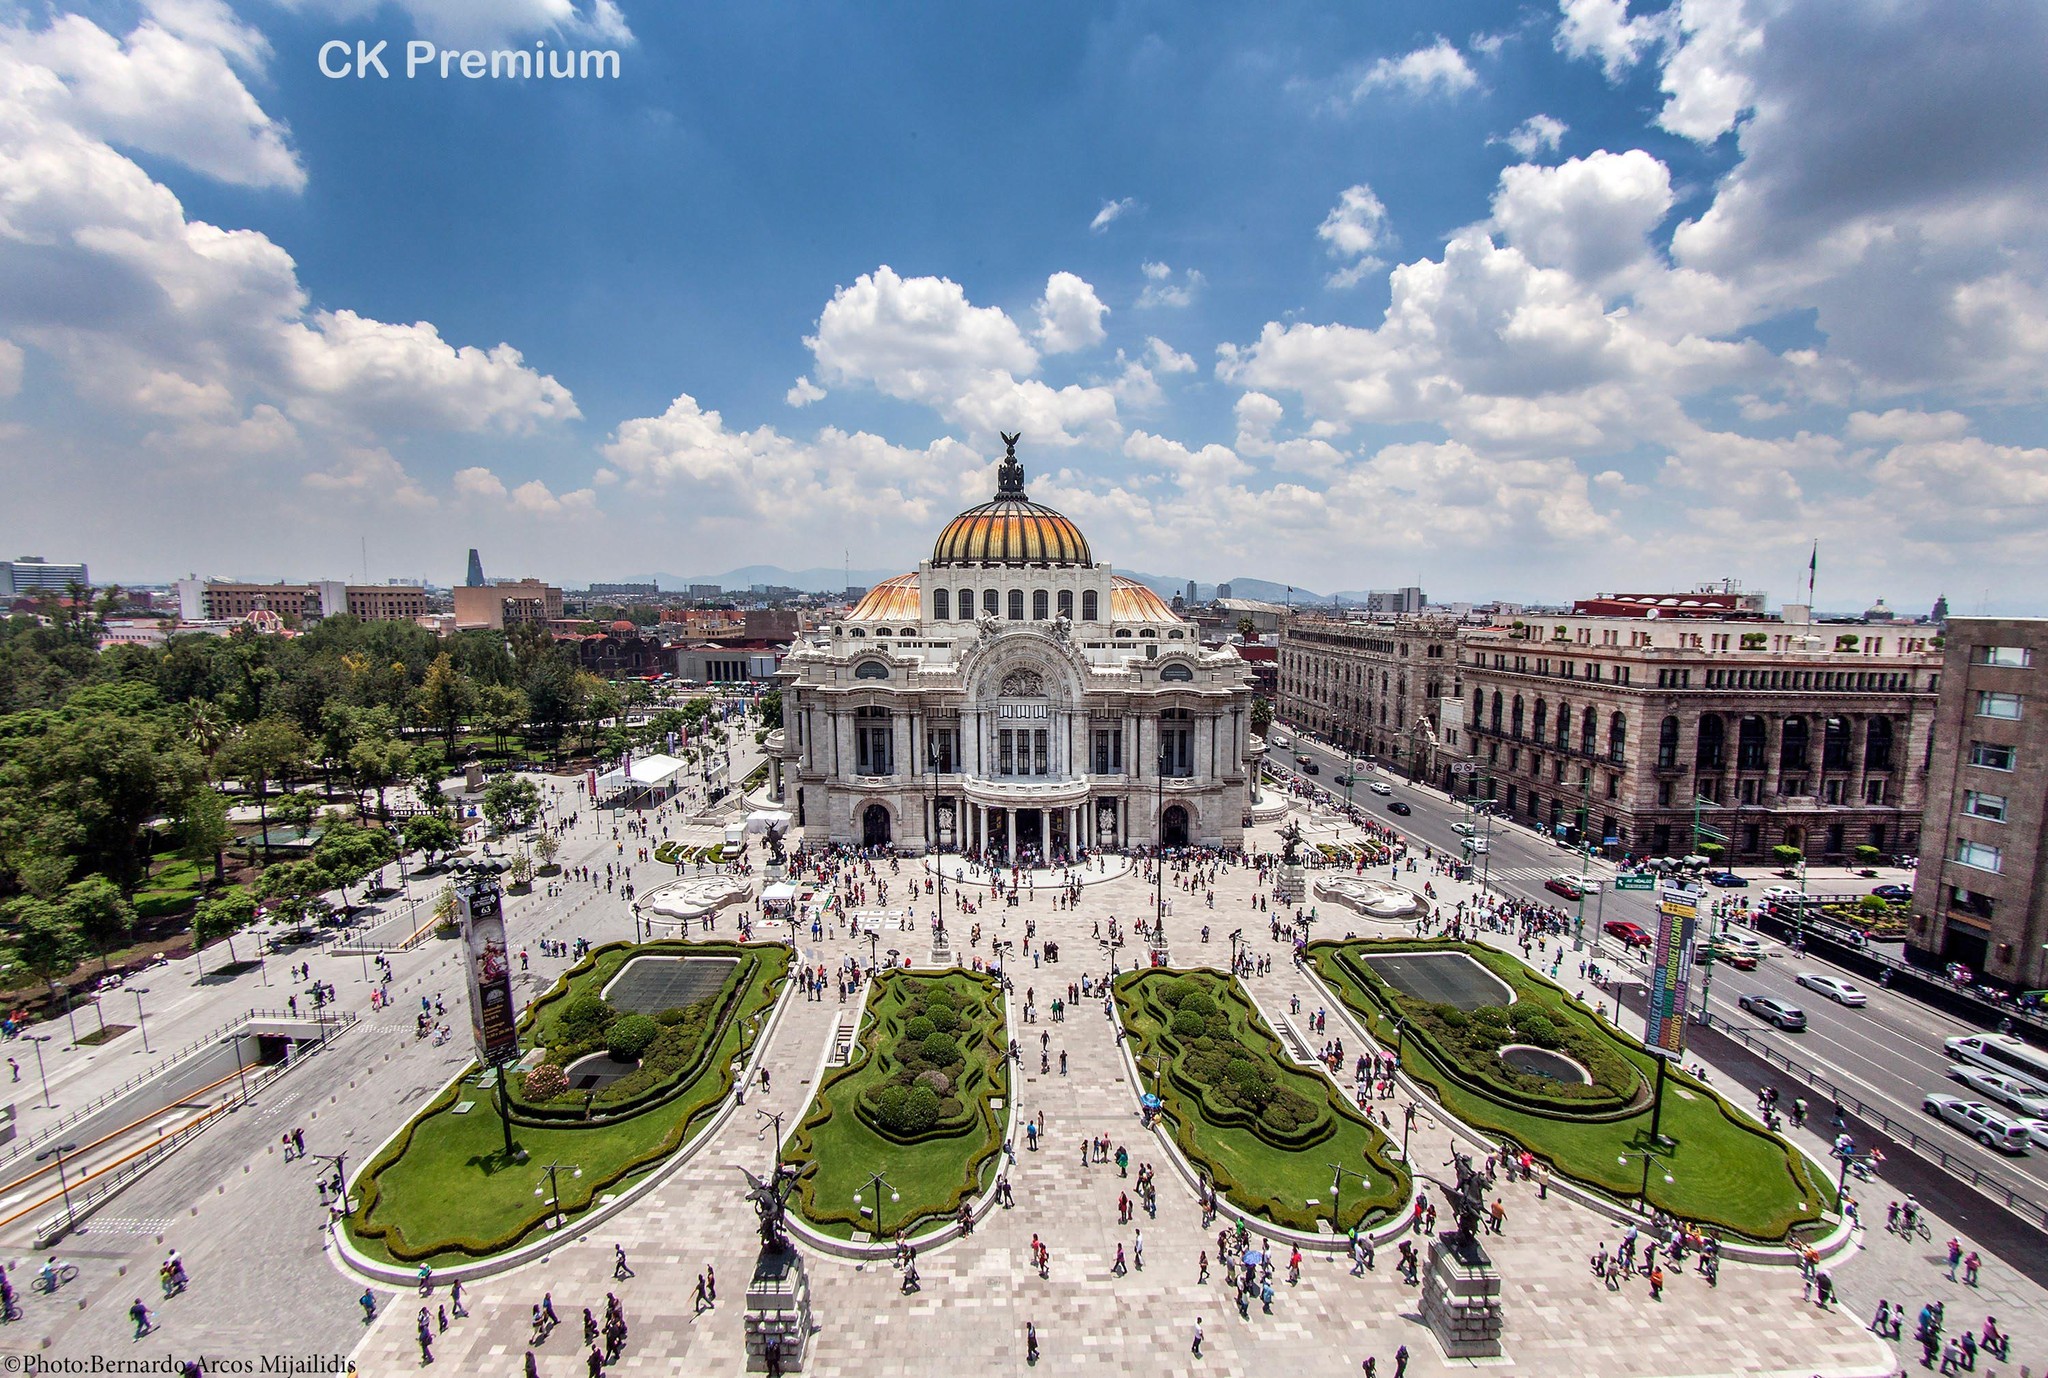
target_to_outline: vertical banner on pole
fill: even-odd
[[[1680,1056],[1684,1049],[1684,1017],[1692,968],[1696,917],[1704,896],[1702,891],[1683,881],[1665,881],[1659,886],[1658,929],[1653,954],[1651,991],[1645,1044],[1652,1050],[1670,1056]]]
[[[456,911],[463,938],[473,1031],[478,1060],[491,1066],[517,1059],[519,1051],[510,980],[510,968],[501,892],[495,879],[483,878],[460,884],[455,888]]]

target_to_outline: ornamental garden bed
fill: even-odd
[[[725,859],[725,844],[700,845],[666,841],[657,846],[654,855],[658,862],[675,866],[694,864],[722,864]]]
[[[1321,978],[1376,1040],[1400,1049],[1403,1071],[1429,1088],[1450,1113],[1490,1137],[1512,1139],[1564,1177],[1621,1200],[1641,1193],[1652,1110],[1647,1090],[1655,1076],[1654,1056],[1515,958],[1484,945],[1422,940],[1325,942],[1310,943],[1306,951]],[[1740,1117],[1708,1086],[1674,1068],[1666,1076],[1659,1132],[1674,1146],[1655,1149],[1648,1191],[1649,1204],[1728,1234],[1755,1240],[1779,1241],[1816,1224],[1834,1201],[1833,1186],[1813,1164],[1782,1140]],[[1365,957],[1427,952],[1462,952],[1508,985],[1516,998],[1507,1008],[1483,1007],[1468,1012],[1415,999],[1378,977]],[[1592,1082],[1578,1085],[1518,1072],[1499,1061],[1501,1045],[1529,1044],[1564,1054],[1587,1069]]]
[[[1907,935],[1911,913],[1911,904],[1880,901],[1881,905],[1826,905],[1820,911],[1821,917],[1828,922],[1866,934],[1877,940],[1899,939]]]
[[[532,1236],[554,1212],[539,1163],[574,1164],[581,1172],[556,1174],[562,1210],[572,1221],[603,1197],[623,1190],[699,1133],[724,1101],[789,970],[790,952],[780,943],[614,943],[592,951],[526,1012],[521,1022],[521,1045],[541,1056],[525,1073],[512,1070],[503,1092],[485,1088],[478,1068],[439,1095],[375,1158],[356,1184],[360,1200],[347,1225],[354,1243],[371,1257],[406,1264],[461,1261],[501,1253]],[[686,1007],[648,1013],[614,1008],[599,994],[627,962],[637,956],[712,958],[726,963],[716,990]],[[565,1068],[595,1053],[631,1062],[636,1069],[581,1091],[571,1088]],[[508,1099],[513,1143],[524,1159],[505,1157],[500,1093]]]
[[[850,1063],[826,1074],[784,1154],[786,1161],[800,1164],[800,1210],[810,1224],[842,1239],[858,1231],[882,1239],[955,1215],[960,1206],[992,1182],[1000,1161],[1011,1084],[1003,996],[994,977],[961,970],[934,975],[892,970],[877,977],[866,1005],[861,1033]],[[877,1193],[871,1176],[879,1172],[887,1184]]]
[[[1407,1170],[1390,1159],[1388,1139],[1324,1076],[1295,1067],[1235,981],[1215,971],[1154,968],[1126,974],[1114,983],[1115,998],[1147,1085],[1163,1104],[1161,1112],[1183,1153],[1236,1207],[1278,1226],[1314,1233],[1320,1219],[1342,1234],[1354,1225],[1368,1228],[1404,1210],[1411,1189]],[[1347,1168],[1341,1191],[1332,1199],[1333,1162]]]

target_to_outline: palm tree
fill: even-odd
[[[189,705],[184,735],[187,741],[199,751],[207,764],[208,779],[212,778],[212,763],[216,754],[229,738],[231,730],[225,717],[216,705],[208,701],[197,701]]]

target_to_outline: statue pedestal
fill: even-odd
[[[1447,1356],[1454,1359],[1501,1356],[1504,1319],[1500,1299],[1501,1281],[1484,1249],[1475,1241],[1469,1249],[1460,1251],[1452,1234],[1442,1234],[1429,1244],[1420,1311]]]
[[[778,1346],[778,1369],[786,1374],[804,1371],[813,1327],[807,1274],[800,1256],[790,1247],[763,1249],[746,1290],[746,1311],[744,1321],[747,1373],[768,1372],[767,1348],[772,1341]]]
[[[1279,903],[1285,905],[1297,905],[1303,903],[1306,893],[1305,869],[1298,863],[1283,864],[1273,892],[1273,898]]]

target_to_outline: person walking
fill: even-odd
[[[1143,1247],[1142,1228],[1134,1231],[1134,1239],[1132,1255],[1134,1267],[1141,1272],[1143,1268]]]
[[[1395,1356],[1395,1366],[1393,1372],[1393,1378],[1405,1378],[1405,1373],[1409,1360],[1409,1352],[1407,1346],[1404,1344],[1398,1347]]]
[[[700,1273],[696,1281],[693,1305],[693,1315],[700,1315],[706,1307],[706,1292],[704,1275]]]
[[[1202,1358],[1202,1348],[1204,1336],[1202,1318],[1198,1316],[1194,1326],[1192,1340],[1192,1353],[1194,1358],[1198,1360]]]
[[[137,1297],[128,1311],[135,1325],[134,1339],[139,1340],[149,1333],[152,1328],[151,1319],[149,1310],[141,1298]]]
[[[715,1306],[717,1297],[716,1284],[715,1265],[707,1263],[706,1274],[706,1290],[707,1300],[710,1305]]]
[[[615,1255],[614,1280],[621,1280],[635,1275],[628,1265],[626,1252],[621,1244],[615,1244]]]

